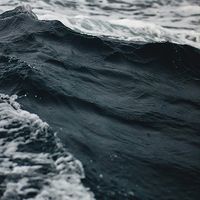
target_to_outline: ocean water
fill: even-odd
[[[50,0],[25,0],[21,1],[7,0],[0,0],[0,144],[0,200],[7,200],[158,200],[198,200],[200,196],[200,96],[200,2],[193,0],[172,1],[168,0],[121,0],[103,0],[99,1],[85,0],[72,1]]]
[[[35,14],[42,20],[58,20],[63,22],[68,27],[78,32],[92,35],[110,37],[122,40],[144,42],[155,42],[168,41],[183,44],[188,44],[200,48],[200,0],[77,0],[73,1],[69,0],[1,0],[0,5],[0,13],[20,5],[26,5],[31,6]]]

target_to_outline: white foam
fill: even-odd
[[[83,168],[81,162],[77,160],[63,148],[59,140],[50,130],[48,124],[44,122],[36,115],[21,109],[19,104],[16,101],[17,96],[8,96],[0,93],[0,176],[2,175],[6,177],[4,181],[1,185],[1,189],[4,188],[4,193],[1,199],[6,200],[16,198],[31,200],[31,199],[38,200],[54,199],[55,200],[81,200],[79,199],[89,200],[94,199],[93,193],[81,183],[81,179],[85,177]],[[43,146],[40,152],[32,146],[42,142]],[[48,142],[51,147],[51,152],[48,147],[44,147]],[[33,197],[29,197],[32,192]]]
[[[40,20],[60,20],[68,27],[76,31],[91,35],[111,37],[122,40],[149,42],[158,42],[169,41],[182,44],[188,44],[200,48],[200,28],[199,24],[200,16],[200,2],[198,3],[194,1],[186,0],[182,1],[176,0],[169,3],[169,2],[157,0],[130,0],[114,1],[111,3],[107,0],[91,2],[84,0],[71,1],[57,0],[46,1],[42,0],[27,0],[25,4],[19,0],[1,0],[0,7],[1,12],[11,9],[18,5],[30,5]]]

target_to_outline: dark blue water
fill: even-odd
[[[200,196],[199,188],[200,184],[200,86],[200,50],[189,46],[170,43],[143,43],[139,44],[83,35],[70,30],[58,21],[40,21],[31,13],[19,8],[15,10],[0,14],[0,93],[10,95],[15,94],[19,96],[18,101],[23,109],[36,114],[52,128],[45,138],[45,143],[39,143],[44,132],[29,145],[24,146],[20,151],[25,152],[46,153],[53,155],[57,152],[69,151],[82,162],[87,177],[82,181],[85,187],[89,187],[98,200],[122,200],[126,199],[147,200],[198,200]],[[5,196],[6,187],[11,182],[16,182],[20,179],[0,170],[0,196],[4,199],[39,199],[37,196],[42,187],[41,180],[36,182],[34,187],[38,186],[37,191],[21,195],[16,191],[12,190],[12,196]],[[9,126],[7,132],[0,130],[0,138],[9,141],[21,136],[25,142],[32,130],[27,124],[28,130],[21,129],[20,135],[9,136],[10,140],[8,140]],[[47,170],[54,170],[50,166],[42,165],[44,170],[39,172],[44,179],[48,179],[51,173]],[[56,145],[51,132],[57,132],[63,146],[61,151]],[[20,162],[16,161],[17,165],[30,166],[31,158]],[[13,105],[3,97],[0,102]],[[0,154],[0,169],[3,165],[3,159]],[[53,156],[50,160],[56,160],[60,156]],[[16,116],[11,129],[18,121]],[[66,199],[57,196],[52,199]],[[40,198],[51,200],[49,196]],[[85,199],[83,197],[73,199]],[[35,177],[34,172],[31,177]]]

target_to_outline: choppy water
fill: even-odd
[[[156,2],[148,1],[141,4],[132,1],[94,2],[85,1],[66,3],[58,1],[32,1],[31,5],[37,16],[32,11],[28,7],[19,7],[14,10],[6,12],[0,15],[0,170],[0,199],[5,200],[18,200],[25,199],[48,200],[52,199],[59,200],[77,199],[122,200],[127,199],[145,200],[153,199],[166,200],[170,199],[199,200],[200,170],[200,90],[199,86],[200,76],[200,51],[197,47],[199,41],[173,34],[160,40],[149,28],[148,21],[154,22],[158,28],[171,33],[177,31],[193,37],[193,33],[198,34],[198,27],[194,21],[198,19],[198,12],[192,20],[193,13],[198,11],[198,1],[181,1],[180,5],[191,10],[190,17],[180,17],[183,22],[175,21],[170,27],[170,21],[176,17],[169,10],[178,5],[171,1]],[[134,32],[130,38],[121,23],[128,19],[135,23],[132,19],[139,20],[138,28],[126,23],[125,25]],[[18,1],[1,1],[2,12],[6,9],[10,9],[18,5]],[[58,18],[63,22],[46,20],[40,21],[37,17],[44,19]],[[168,16],[167,20],[168,24],[161,20],[160,14]],[[145,13],[149,13],[153,9],[157,16],[150,15],[145,18]],[[136,7],[144,14],[139,14],[130,7]],[[106,18],[105,24],[106,30],[101,25]],[[112,30],[106,25],[111,23]],[[142,39],[136,38],[137,33]],[[118,23],[115,28],[112,23]],[[155,4],[159,7],[156,12]],[[140,30],[141,23],[145,24]],[[94,27],[84,29],[90,25]],[[103,31],[100,32],[99,24]],[[69,25],[70,29],[64,25]]]
[[[0,7],[1,12],[15,7],[21,5],[30,5],[39,18],[47,20],[54,19],[62,21],[66,26],[71,28],[76,31],[92,35],[111,37],[131,41],[141,41],[154,42],[169,41],[184,44],[188,44],[200,48],[200,0],[118,0],[75,0],[77,1],[62,0],[1,0]]]

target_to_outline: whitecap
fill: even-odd
[[[0,176],[2,179],[0,187],[3,192],[2,200],[14,199],[35,200],[45,200],[49,199],[60,200],[77,200],[81,199],[88,200],[94,199],[93,193],[81,183],[81,179],[85,178],[84,170],[80,161],[76,159],[69,153],[65,149],[55,134],[51,130],[48,124],[44,122],[36,115],[22,109],[16,101],[17,96],[15,95],[11,96],[0,94]]]
[[[26,2],[22,2],[19,0],[2,0],[0,3],[0,13],[12,9],[20,5],[31,5],[35,14],[37,15],[40,20],[58,20],[71,29],[85,34],[97,36],[104,36],[115,39],[136,42],[163,42],[167,41],[182,44],[187,44],[195,47],[200,48],[200,31],[199,27],[200,13],[199,15],[200,5],[197,1],[191,1],[187,0],[181,1],[176,0],[171,2],[166,1],[154,0],[155,1],[137,0],[132,1],[130,0],[114,1],[111,3],[107,0],[91,2],[89,3],[85,0],[70,1],[50,0],[52,1],[36,0],[27,0]],[[29,12],[31,11],[30,6],[24,8]]]

